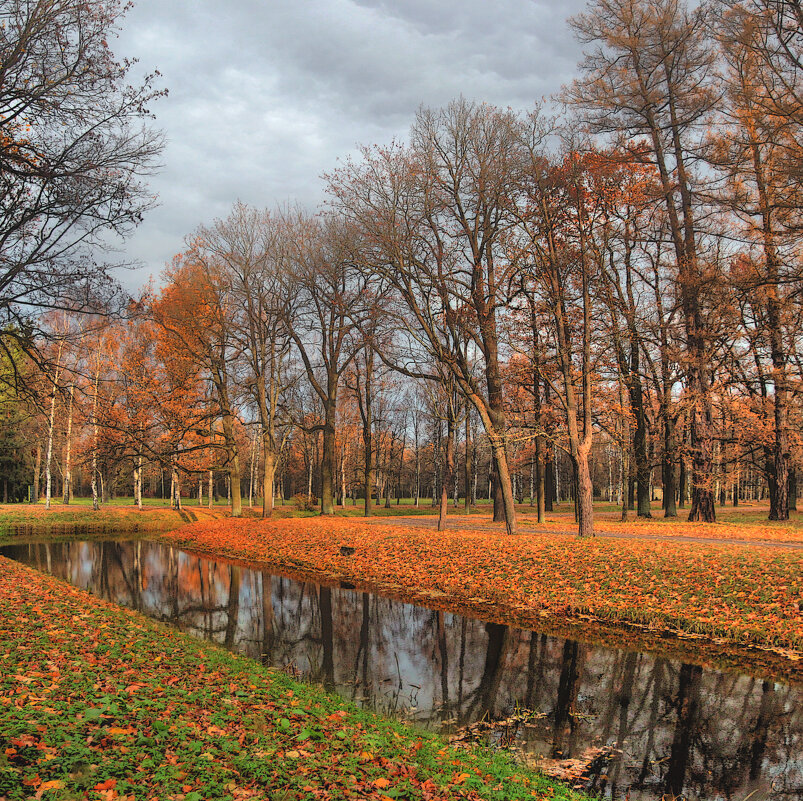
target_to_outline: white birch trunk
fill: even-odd
[[[181,511],[181,491],[178,467],[174,456],[171,467],[171,489],[173,504],[173,506],[176,510]]]
[[[46,509],[50,509],[51,503],[52,477],[51,470],[53,444],[54,423],[56,400],[56,386],[54,383],[49,424],[48,441],[45,472],[46,474]]]
[[[140,453],[138,456],[138,464],[136,474],[135,498],[138,509],[141,511],[143,507],[142,498],[142,477],[143,473],[142,466],[142,457]]]
[[[93,441],[92,450],[92,475],[91,484],[93,504],[93,511],[99,510],[97,479],[98,471],[98,426],[97,417],[98,395],[100,364],[100,356],[99,349],[96,358],[96,369],[94,381],[93,403],[92,410]]]
[[[52,484],[52,457],[56,402],[56,398],[61,369],[60,362],[64,343],[60,341],[56,365],[56,370],[53,382],[53,395],[51,403],[51,407],[49,423],[48,442],[46,462],[46,509],[50,509],[51,504]]]

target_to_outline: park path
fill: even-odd
[[[787,542],[768,539],[742,539],[684,535],[664,535],[652,533],[632,533],[613,531],[596,531],[595,536],[600,538],[623,539],[627,540],[690,543],[721,545],[733,544],[769,548],[784,548],[803,550],[803,531],[799,542]],[[397,516],[377,516],[359,519],[363,522],[374,525],[392,525],[433,530],[437,529],[437,515]],[[456,515],[447,518],[447,529],[463,531],[484,531],[500,533],[504,532],[504,523],[494,523],[489,516],[475,516]],[[577,531],[572,528],[572,521],[567,520],[565,531],[539,525],[528,515],[519,515],[518,521],[521,534],[542,534],[577,537]]]

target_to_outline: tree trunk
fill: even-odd
[[[665,518],[677,518],[674,454],[675,448],[674,425],[668,410],[666,408],[663,412],[664,422],[664,446],[662,458],[663,501],[664,513]]]
[[[493,518],[493,522],[503,522],[505,519],[505,513],[503,489],[499,480],[499,472],[498,467],[495,467],[492,477]]]
[[[262,518],[271,517],[274,507],[274,493],[273,488],[275,479],[276,467],[276,458],[271,446],[269,435],[265,432],[263,435],[263,440],[262,444],[264,469],[263,480],[263,491]]]
[[[471,478],[473,466],[473,445],[471,435],[471,416],[469,408],[466,408],[465,431],[465,469],[464,473],[465,485],[465,494],[464,509],[466,514],[469,514],[471,510]]]
[[[630,480],[630,453],[629,442],[620,447],[621,449],[620,459],[621,463],[621,469],[620,473],[621,481],[620,493],[622,501],[621,520],[626,522],[628,518],[628,513],[632,507],[632,494],[631,492],[632,484]]]
[[[96,371],[94,381],[92,416],[93,435],[92,446],[92,475],[91,484],[93,504],[93,511],[99,511],[97,480],[98,474],[98,426],[97,417],[98,395],[100,364],[99,352],[96,357]]]
[[[370,405],[366,406],[366,416],[362,431],[362,435],[364,447],[364,491],[365,499],[364,516],[372,516],[372,498],[374,482],[373,441],[373,420]]]
[[[325,411],[325,419],[323,427],[323,442],[321,468],[321,515],[329,515],[334,513],[334,500],[333,496],[336,471],[336,438],[335,415],[335,399],[330,396]]]
[[[578,534],[582,537],[593,536],[593,484],[590,471],[589,458],[591,447],[591,436],[581,436],[577,425],[575,399],[573,393],[569,390],[567,401],[567,424],[574,477],[573,487],[574,493],[576,517],[578,524]]]
[[[55,382],[53,388],[53,396],[51,402],[51,408],[49,421],[48,440],[46,463],[45,471],[46,475],[46,509],[50,509],[52,492],[52,461],[56,399],[57,392]]]
[[[390,498],[392,487],[391,465],[393,460],[394,440],[392,435],[385,462],[385,476],[383,484],[384,486],[384,508],[389,509],[391,505],[390,502]]]
[[[633,406],[637,423],[633,440],[636,480],[636,496],[637,516],[643,518],[651,518],[650,487],[650,463],[647,446],[647,427],[640,382],[636,381],[637,387],[631,393],[631,402]]]
[[[455,428],[453,409],[450,402],[450,408],[447,423],[447,434],[445,446],[443,476],[441,490],[438,526],[439,531],[445,530],[446,526],[446,522],[448,501],[448,492],[454,476],[454,450]]]
[[[254,493],[256,474],[255,476],[256,456],[257,445],[256,438],[256,433],[255,431],[249,447],[249,481],[248,504],[248,508],[253,508]]]
[[[505,421],[503,413],[496,411],[493,407],[488,405],[473,392],[468,392],[467,397],[478,411],[489,440],[491,448],[494,478],[493,482],[495,515],[494,520],[496,520],[497,493],[501,494],[502,504],[507,533],[514,535],[517,531],[515,505],[504,440],[505,432]],[[501,393],[498,398],[501,402]]]
[[[232,460],[229,475],[229,482],[231,501],[232,517],[240,517],[242,514],[242,493],[239,457],[236,453]]]
[[[31,501],[33,503],[38,503],[40,492],[40,477],[41,473],[42,451],[41,445],[37,441],[35,452],[35,460],[33,480],[33,495]]]
[[[537,516],[537,522],[543,523],[545,519],[545,511],[546,505],[545,500],[546,494],[543,445],[542,437],[538,435],[535,441],[535,472]]]
[[[228,471],[231,506],[231,517],[240,517],[242,513],[242,497],[240,463],[239,455],[234,430],[234,421],[231,413],[226,409],[222,416],[223,433],[228,461]]]
[[[138,508],[141,512],[143,507],[142,498],[142,477],[143,473],[142,468],[142,456],[140,453],[138,457],[135,482],[135,501]]]
[[[544,457],[544,507],[545,511],[554,511],[554,503],[556,499],[556,492],[555,469],[553,451],[554,446],[547,447]]]
[[[347,491],[346,484],[346,465],[348,458],[347,440],[344,435],[343,442],[343,448],[341,453],[340,468],[340,504],[342,508],[345,508]]]
[[[174,458],[171,465],[171,491],[172,493],[171,504],[174,509],[181,511],[181,496],[180,479],[178,467],[175,457]]]
[[[686,459],[681,455],[680,461],[678,489],[678,508],[685,508],[687,497],[687,476]]]
[[[509,473],[504,444],[500,442],[492,446],[494,457],[497,467],[497,484],[502,496],[504,515],[503,519],[506,524],[506,529],[508,534],[513,534],[517,533],[516,515],[515,508],[515,500],[513,495],[511,478]]]
[[[577,489],[578,531],[580,537],[589,537],[594,535],[593,516],[593,484],[590,471],[588,452],[582,447],[578,452],[577,467]]]
[[[419,508],[420,504],[420,488],[421,481],[420,458],[420,452],[418,440],[418,429],[416,424],[415,433],[415,502],[415,508]]]
[[[63,504],[68,505],[72,497],[71,455],[72,423],[74,392],[74,385],[71,385],[69,393],[68,414],[65,449],[64,475],[63,488]]]
[[[780,344],[776,344],[775,340],[780,341],[780,334],[771,333],[774,368],[773,375],[775,385],[773,408],[775,429],[772,453],[774,486],[775,490],[771,495],[771,502],[769,516],[769,520],[789,520],[789,460],[788,429],[787,419],[788,415],[788,396],[783,356],[780,350]]]

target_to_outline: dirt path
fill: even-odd
[[[680,534],[674,535],[664,535],[652,533],[633,533],[598,530],[594,535],[601,538],[644,541],[684,542],[706,544],[732,544],[770,548],[778,548],[803,549],[803,532],[800,541],[790,542],[767,539],[741,539],[726,537],[697,536]],[[494,531],[500,533],[504,531],[504,523],[495,523],[487,516],[461,515],[447,518],[447,526],[448,530]],[[437,517],[433,515],[419,516],[375,516],[368,518],[360,518],[361,522],[378,525],[384,524],[434,530],[437,526]],[[566,529],[558,529],[546,526],[540,526],[530,517],[522,515],[518,519],[521,534],[543,534],[576,537],[578,533],[572,527],[573,523],[567,519]]]

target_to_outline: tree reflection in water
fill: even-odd
[[[803,799],[803,717],[800,688],[758,678],[717,672],[647,654],[605,648],[431,610],[348,589],[319,586],[195,557],[165,546],[147,543],[95,542],[5,547],[1,553],[56,575],[101,596],[275,666],[296,670],[356,701],[384,713],[405,714],[424,724],[440,727],[508,714],[517,704],[546,714],[544,718],[520,730],[519,745],[532,752],[562,758],[577,757],[591,746],[606,746],[622,752],[590,788],[612,798],[658,798],[665,796],[711,799]]]

